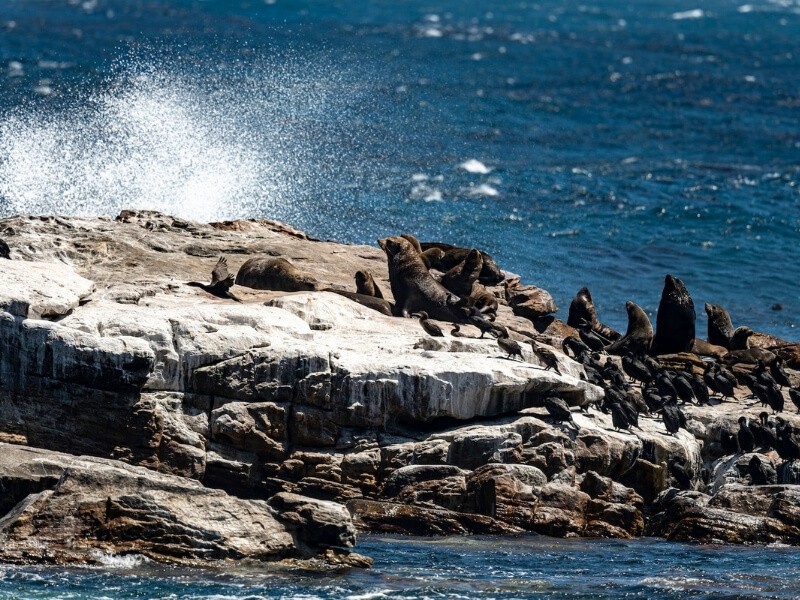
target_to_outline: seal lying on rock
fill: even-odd
[[[385,299],[373,296],[345,290],[332,288],[325,288],[323,291],[334,293],[349,299],[371,309],[375,310],[387,316],[393,316],[393,305]]]
[[[377,285],[372,275],[369,271],[361,270],[356,272],[355,279],[357,289],[356,293],[383,299],[384,297],[380,289]]]
[[[407,317],[412,313],[424,311],[432,318],[440,320],[462,322],[465,301],[450,292],[432,277],[412,243],[400,236],[396,236],[378,240],[379,245],[387,255],[390,284],[395,301],[394,315]]]
[[[628,325],[625,335],[620,339],[605,347],[606,353],[623,355],[629,352],[635,355],[647,353],[650,348],[653,338],[653,329],[649,319],[643,309],[631,301],[626,301],[626,309],[628,317]]]
[[[621,334],[612,328],[605,325],[599,321],[594,303],[590,292],[587,287],[583,287],[577,293],[570,304],[567,323],[570,326],[576,329],[581,329],[583,325],[584,321],[588,323],[592,331],[596,332],[606,339],[612,341],[620,340]]]
[[[289,261],[283,258],[250,258],[240,268],[236,277],[235,284],[255,289],[291,292],[317,290],[319,284],[314,278],[303,273]]]
[[[480,313],[488,316],[489,320],[494,320],[499,304],[497,299],[494,294],[481,284],[476,281],[473,285],[472,290],[468,298],[468,306],[476,308]]]
[[[458,247],[443,243],[426,242],[421,244],[422,250],[426,253],[435,248],[442,250],[444,254],[439,261],[438,270],[448,271],[463,261],[472,249]],[[497,264],[491,256],[485,252],[480,251],[483,261],[483,265],[479,277],[479,281],[485,285],[495,285],[503,281],[505,277]]]
[[[234,277],[228,270],[226,257],[221,256],[216,265],[212,271],[210,284],[205,284],[200,282],[190,281],[186,285],[195,287],[199,287],[205,291],[217,297],[231,299],[238,302],[242,301],[229,290],[234,284]]]
[[[656,331],[650,351],[652,355],[671,354],[691,351],[695,335],[695,327],[696,315],[694,306],[691,296],[681,280],[667,273],[657,315]]]

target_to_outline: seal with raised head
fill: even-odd
[[[613,354],[623,355],[629,352],[637,356],[641,354],[647,353],[650,348],[653,338],[653,329],[649,319],[643,309],[631,301],[626,301],[626,309],[628,317],[628,325],[625,335],[620,339],[605,347],[606,352]]]
[[[649,352],[654,355],[671,354],[691,351],[695,335],[695,327],[696,315],[693,301],[687,289],[681,280],[667,273],[657,314],[655,335]]]
[[[434,242],[426,242],[421,244],[423,251],[427,253],[431,249],[436,248],[441,250],[445,253],[440,257],[438,269],[444,271],[448,271],[463,261],[472,249],[468,248],[463,248],[444,243]],[[503,281],[505,277],[497,264],[491,256],[484,251],[480,251],[483,259],[483,266],[479,278],[480,282],[485,285],[495,285]]]
[[[442,277],[441,282],[443,286],[453,293],[459,296],[468,296],[472,293],[473,286],[477,281],[483,266],[483,259],[481,253],[475,249],[471,249],[463,261],[446,272]]]
[[[283,258],[272,258],[261,257],[248,259],[240,268],[236,276],[235,284],[255,289],[291,292],[317,290],[319,286],[318,282],[312,277],[305,274],[289,261]]]
[[[377,298],[383,299],[384,297],[380,289],[374,280],[373,275],[368,271],[364,270],[360,270],[355,273],[356,293]]]
[[[412,243],[400,236],[395,236],[378,240],[379,245],[387,255],[390,285],[395,302],[393,315],[407,317],[412,313],[424,311],[432,318],[439,320],[463,322],[465,301],[450,292],[432,277]]]
[[[592,331],[611,341],[620,340],[621,334],[612,328],[605,325],[599,321],[594,303],[590,292],[587,287],[583,287],[577,293],[571,302],[569,309],[567,324],[572,327],[580,330],[583,326],[584,321],[588,323]]]
[[[705,303],[704,308],[708,318],[708,342],[715,345],[730,349],[730,342],[734,331],[731,318],[727,310],[721,306],[708,303]]]
[[[439,248],[431,248],[427,250],[423,250],[422,246],[417,238],[411,234],[404,233],[400,236],[410,242],[420,255],[425,266],[429,269],[433,268],[442,271],[448,270],[442,267],[441,261],[444,256],[444,251]]]

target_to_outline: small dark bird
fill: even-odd
[[[573,336],[566,336],[562,342],[562,349],[565,354],[569,356],[571,351],[572,357],[581,361],[584,356],[591,353],[591,349],[583,342],[579,339]]]
[[[737,436],[740,452],[744,453],[753,452],[755,447],[755,440],[753,435],[748,426],[748,421],[747,417],[743,416],[738,419],[740,427]]]
[[[563,375],[559,368],[558,360],[555,354],[551,351],[539,345],[533,340],[529,340],[533,352],[542,362],[545,366],[545,370],[553,370],[560,375]]]
[[[784,396],[776,383],[767,388],[767,393],[768,403],[774,414],[777,413],[782,412],[784,407]]]
[[[795,460],[800,458],[800,446],[795,439],[793,435],[793,430],[792,426],[778,416],[776,427],[776,444],[775,449],[780,457],[785,460]]]
[[[672,378],[672,382],[682,403],[692,403],[695,398],[694,388],[691,382],[684,373],[675,373]]]
[[[769,421],[769,416],[767,412],[761,412],[759,415],[759,422],[750,421],[749,427],[754,436],[756,446],[761,448],[765,451],[776,446],[776,436],[772,427]]]
[[[800,413],[800,388],[790,388],[789,393],[790,399],[797,409],[798,413]]]
[[[425,332],[429,335],[435,337],[444,337],[444,334],[441,328],[437,325],[429,320],[428,314],[424,311],[420,311],[420,312],[413,315],[419,318],[419,322]]]
[[[662,412],[662,419],[668,432],[675,435],[682,426],[686,430],[687,421],[685,415],[675,403],[673,399],[668,399],[669,401],[664,404]]]
[[[656,388],[652,387],[646,387],[643,391],[642,395],[644,400],[647,405],[650,412],[655,412],[663,408],[664,402],[660,394]]]
[[[615,430],[623,429],[628,430],[630,429],[631,425],[626,413],[619,403],[611,401],[607,406],[611,413],[612,421]]]
[[[720,442],[724,456],[731,455],[738,453],[738,447],[737,436],[728,430],[722,430],[720,437]]]
[[[586,324],[578,329],[580,339],[593,351],[602,352],[604,348],[609,342],[605,341],[598,333],[593,330],[590,325]]]
[[[767,387],[774,384],[777,384],[771,373],[767,368],[765,363],[763,360],[759,359],[756,366],[753,371],[753,374],[756,375],[758,382]]]
[[[472,307],[467,317],[467,322],[472,325],[476,326],[481,332],[479,339],[483,339],[484,335],[488,333],[492,335],[498,335],[498,327],[485,318],[485,316],[478,310],[474,307]]]
[[[613,407],[610,405],[616,405],[623,413],[628,424],[628,428],[632,426],[639,428],[638,421],[638,413],[636,409],[628,400],[623,392],[614,387],[608,387],[605,391],[609,406],[612,411],[612,422],[613,420]]]
[[[497,342],[500,348],[506,353],[508,358],[513,359],[514,356],[519,356],[520,360],[524,360],[520,344],[514,340],[510,339],[508,329],[504,326],[499,326],[500,334],[497,339]]]
[[[199,282],[187,282],[186,285],[198,287],[211,294],[221,298],[225,298],[240,302],[242,301],[229,290],[234,284],[235,276],[229,273],[227,265],[227,257],[221,256],[216,265],[212,271],[210,284],[206,284]]]
[[[464,333],[460,331],[460,325],[458,324],[454,324],[454,326],[450,333],[451,336],[456,337],[467,337]]]
[[[668,464],[670,473],[674,477],[679,489],[684,490],[692,488],[691,478],[684,462],[680,461],[676,458],[671,458]]]
[[[783,360],[781,357],[777,357],[770,366],[770,371],[772,376],[779,386],[784,387],[791,387],[791,383],[786,372],[784,370],[782,366]]]
[[[571,410],[564,400],[560,398],[556,393],[550,393],[544,399],[544,405],[550,416],[555,422],[562,423],[566,421],[570,422],[576,429],[580,429],[574,421]]]
[[[667,372],[662,370],[656,377],[656,384],[662,397],[667,396],[674,398],[679,398],[678,393],[674,385],[672,380]]]
[[[661,369],[661,366],[659,362],[650,356],[646,354],[641,356],[641,360],[651,373],[651,377],[654,378]]]
[[[647,385],[652,379],[652,376],[645,364],[629,352],[623,356],[621,362],[623,371],[633,380],[641,382],[643,385]]]
[[[748,464],[748,472],[751,478],[752,485],[768,485],[777,482],[777,474],[774,468],[763,460],[758,455],[753,455]]]
[[[6,259],[10,259],[10,249],[8,245],[4,240],[0,239],[0,258]]]
[[[623,389],[627,389],[628,385],[623,374],[615,362],[609,361],[604,366],[602,373],[603,377],[607,380],[614,386]]]
[[[753,385],[753,392],[755,396],[760,402],[762,407],[768,406],[770,401],[768,389],[766,386],[758,382]]]
[[[735,379],[732,375],[728,376],[729,372],[721,367],[717,366],[713,376],[717,391],[719,392],[723,399],[733,397],[736,383]],[[730,382],[732,378],[734,382]]]

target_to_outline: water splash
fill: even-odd
[[[43,103],[15,108],[0,120],[0,215],[20,213],[52,213],[72,215],[116,214],[122,208],[148,208],[202,221],[265,214],[293,222],[305,214],[303,199],[322,191],[331,177],[333,148],[342,161],[340,140],[357,134],[345,125],[348,103],[353,100],[337,72],[321,64],[263,62],[259,65],[221,66],[210,72],[177,74],[145,65],[125,66],[99,92],[64,94],[57,109]]]

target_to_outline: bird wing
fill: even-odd
[[[223,287],[231,287],[233,284],[233,276],[229,274],[226,256],[221,256],[218,261],[213,270],[212,270],[210,286],[215,286],[228,281],[226,280],[231,279],[230,285],[225,286],[223,283]]]

